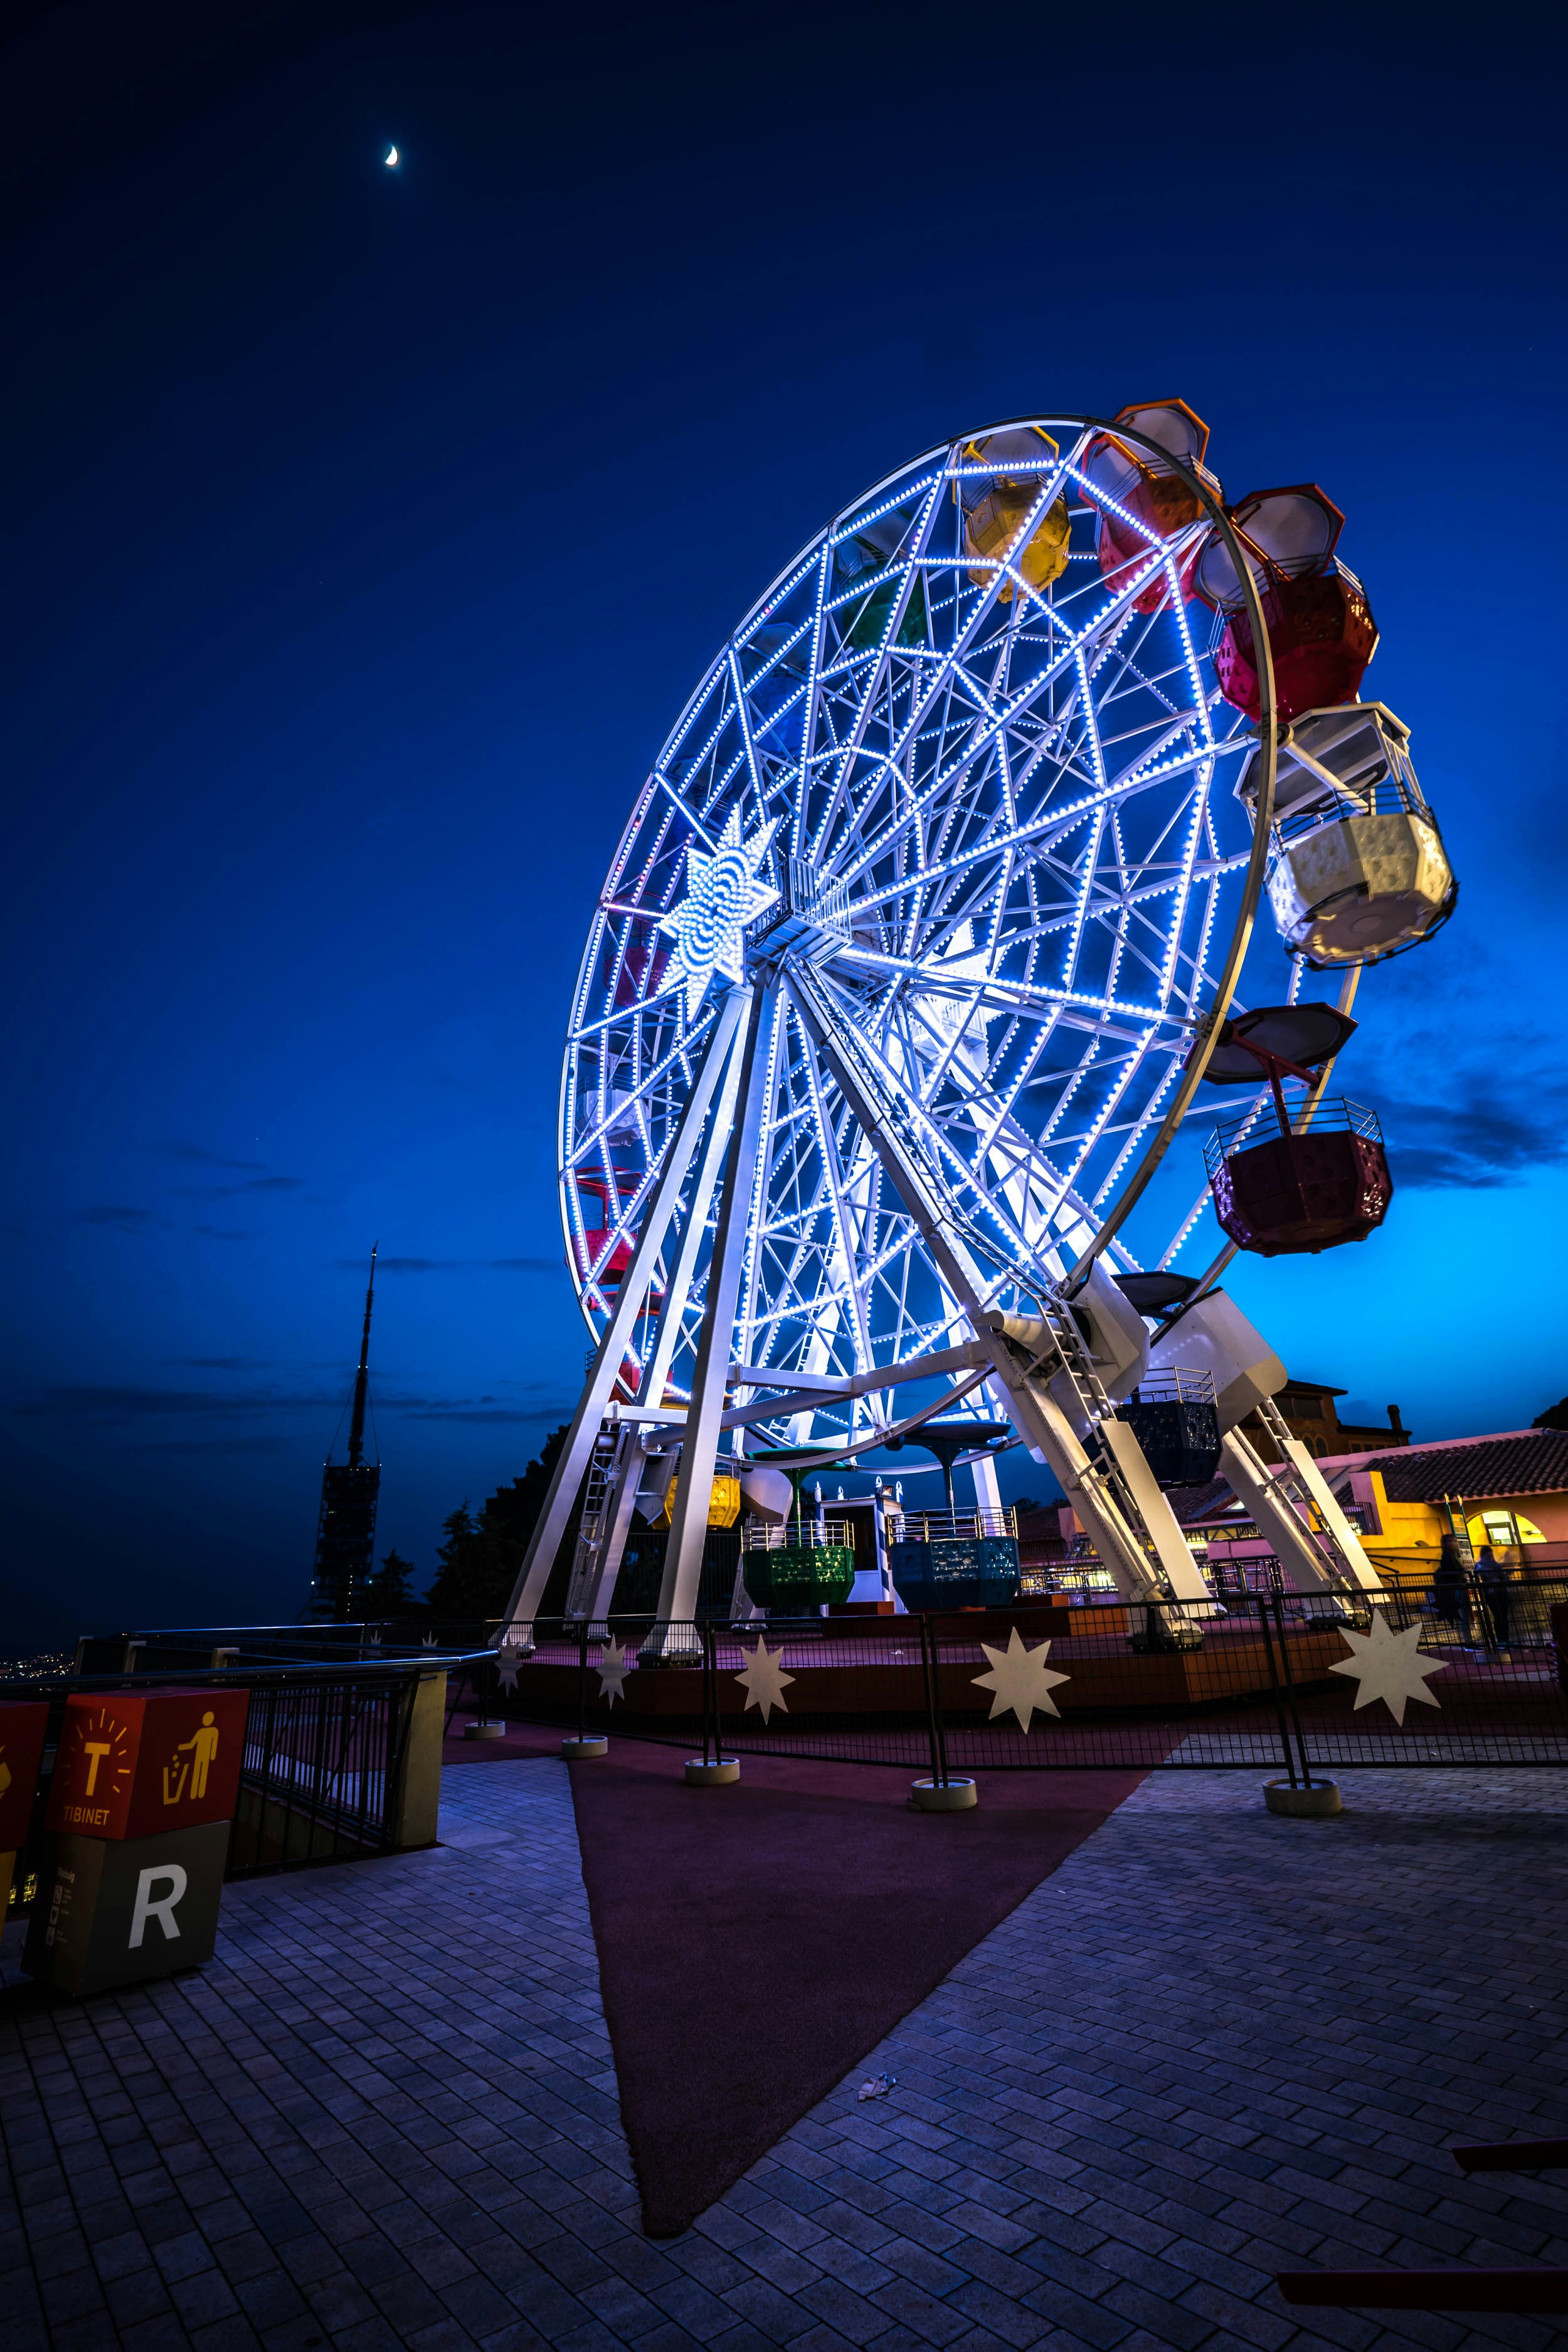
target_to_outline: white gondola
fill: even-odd
[[[1268,887],[1276,922],[1288,949],[1315,968],[1376,962],[1429,937],[1451,911],[1458,891],[1436,819],[1423,795],[1408,755],[1409,731],[1384,704],[1361,702],[1305,711],[1279,730],[1272,849]],[[1237,785],[1238,796],[1251,811],[1257,804],[1257,755]]]

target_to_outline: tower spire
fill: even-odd
[[[354,1386],[348,1452],[349,1465],[356,1468],[363,1460],[368,1377],[368,1351],[373,1307],[375,1264],[379,1244],[378,1240],[373,1247],[364,1307],[361,1350]]]
[[[315,1566],[310,1612],[315,1619],[352,1622],[363,1613],[374,1572],[374,1548],[381,1465],[363,1461],[368,1386],[368,1355],[378,1242],[373,1248],[364,1306],[361,1349],[354,1385],[346,1464],[327,1463],[323,1468]]]

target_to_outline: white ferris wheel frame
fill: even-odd
[[[982,1382],[1020,1421],[985,1328],[1008,1313],[1060,1315],[1099,1253],[1131,1266],[1121,1230],[1183,1123],[1240,976],[1263,887],[1274,795],[1275,704],[1268,637],[1249,563],[1207,481],[1145,436],[1093,416],[1025,417],[939,446],[846,507],[773,583],[710,666],[645,784],[601,895],[576,991],[562,1081],[562,1200],[569,1257],[598,1350],[510,1617],[531,1618],[605,1412],[681,1431],[683,1468],[669,1549],[686,1559],[699,1538],[721,1425],[737,1454],[757,1441],[805,1448],[826,1423],[826,1459],[848,1458],[943,1407],[983,1411]],[[1259,655],[1262,720],[1244,734],[1193,636],[1182,572],[1211,530],[1229,545]],[[1007,468],[982,457],[992,436],[1036,430],[1055,444],[1022,525],[997,557],[975,554],[965,503]],[[1098,435],[1131,446],[1189,488],[1198,519],[1166,539],[1095,486],[1083,463]],[[1145,548],[1109,583],[1079,532],[1060,594],[1025,575],[1024,551],[1061,499],[1113,515]],[[1227,761],[1263,746],[1249,841],[1232,849],[1217,831]],[[900,1421],[895,1390],[958,1371],[956,1386]],[[1149,1553],[1148,1511],[1122,1492],[1135,1546]],[[1223,957],[1222,896],[1240,878]],[[603,1202],[602,1226],[584,1223],[584,1199]]]

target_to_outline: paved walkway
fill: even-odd
[[[0,2336],[6,2352],[414,2347],[637,2351],[1031,2347],[1352,2346],[1545,2347],[1562,2338],[1547,2321],[1320,2314],[1303,2329],[1268,2282],[1275,2267],[1568,2262],[1568,2190],[1542,2180],[1461,2177],[1443,2155],[1452,2140],[1568,2132],[1563,1948],[1568,1940],[1568,1790],[1548,1772],[1361,1773],[1339,1824],[1285,1823],[1263,1813],[1251,1775],[1152,1779],[684,2237],[655,2246],[642,2236],[603,2018],[565,1768],[542,1761],[448,1773],[441,1850],[232,1888],[218,1963],[191,1979],[55,2008],[22,1983],[0,2005],[0,2112],[19,2205],[0,2215]],[[884,2069],[899,2079],[887,2101],[858,2103],[858,2082]]]

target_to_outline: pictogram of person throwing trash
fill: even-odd
[[[163,1773],[163,1803],[168,1804],[179,1803],[186,1794],[185,1783],[188,1775],[190,1783],[189,1795],[193,1801],[202,1800],[205,1794],[209,1769],[219,1748],[220,1737],[212,1711],[205,1711],[198,1728],[188,1740],[179,1744],[175,1751],[176,1758],[192,1750],[190,1765],[179,1765],[174,1789],[170,1789],[170,1767],[164,1766]]]

